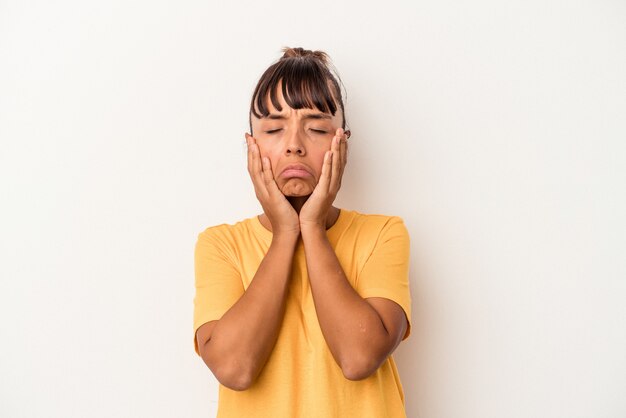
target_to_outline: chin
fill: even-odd
[[[290,192],[284,192],[283,194],[287,197],[298,197],[309,196],[312,194],[312,190],[306,190],[308,191]]]
[[[313,189],[310,185],[299,182],[292,182],[296,184],[289,184],[285,185],[282,189],[282,193],[287,197],[300,197],[312,195]]]

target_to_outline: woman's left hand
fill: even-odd
[[[299,214],[299,218],[301,230],[308,227],[314,227],[326,229],[326,221],[328,213],[337,194],[340,188],[343,173],[347,160],[347,136],[343,129],[338,128],[331,143],[331,148],[325,155],[320,178],[313,192],[301,209]]]

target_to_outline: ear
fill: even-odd
[[[347,130],[344,132],[348,140],[349,137],[350,139],[351,133],[351,131],[349,130]]]

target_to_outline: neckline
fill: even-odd
[[[331,227],[326,230],[327,235],[330,238],[342,230],[344,225],[348,222],[349,218],[349,212],[352,212],[341,208],[339,208],[339,214],[336,221]],[[260,222],[259,215],[250,218],[252,224],[259,234],[265,238],[266,240],[271,241],[273,233],[264,227],[262,223]]]

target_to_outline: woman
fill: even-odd
[[[250,134],[245,134],[248,147],[248,170],[264,213],[234,224],[213,226],[199,234],[195,249],[196,291],[194,302],[194,347],[220,383],[218,417],[316,417],[405,417],[404,394],[391,353],[410,332],[410,299],[408,283],[409,237],[401,217],[368,215],[331,206],[339,190],[347,158],[349,131],[345,130],[344,104],[338,81],[330,70],[327,54],[286,47],[282,58],[267,69],[260,79],[253,94],[250,111]]]

